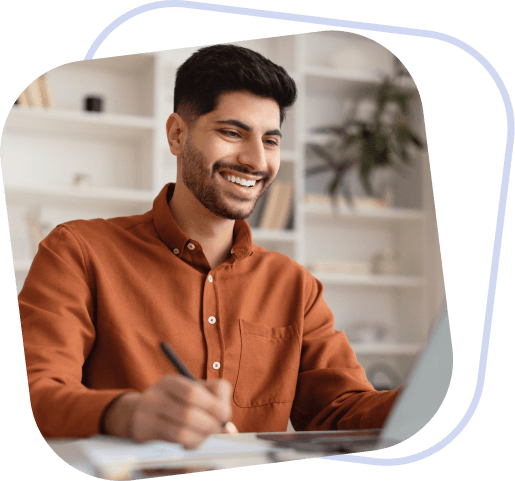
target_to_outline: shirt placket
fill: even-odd
[[[205,280],[203,298],[203,324],[207,350],[206,379],[217,379],[222,377],[223,367],[223,349],[220,322],[220,311],[219,313],[216,291],[216,277],[215,270],[211,270],[208,274]]]

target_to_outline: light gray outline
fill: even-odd
[[[449,35],[431,31],[326,18],[245,8],[177,0],[166,0],[150,3],[133,9],[119,17],[106,27],[95,40],[86,54],[85,60],[92,59],[96,51],[108,35],[121,24],[139,14],[161,8],[176,7],[285,20],[307,23],[375,31],[431,38],[449,43],[465,51],[477,60],[488,72],[496,84],[502,96],[507,116],[507,138],[496,226],[484,325],[477,384],[470,406],[461,421],[445,438],[433,446],[419,453],[401,458],[383,459],[361,456],[343,455],[324,457],[322,459],[351,462],[365,464],[389,466],[406,464],[423,459],[439,451],[458,436],[472,417],[480,400],[484,384],[493,310],[504,222],[514,137],[514,122],[513,109],[508,92],[500,76],[486,58],[466,43]]]

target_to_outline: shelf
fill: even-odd
[[[419,354],[424,346],[419,343],[351,343],[351,346],[356,354],[357,355],[402,355],[413,356]]]
[[[86,202],[88,206],[105,206],[107,201],[111,206],[115,205],[122,206],[135,206],[140,207],[147,204],[150,209],[155,196],[153,192],[135,189],[125,189],[94,187],[62,187],[58,188],[48,187],[37,187],[5,186],[5,193],[7,202],[31,204],[53,203],[71,205],[82,205]]]
[[[333,79],[342,81],[371,84],[379,85],[382,79],[379,75],[356,70],[320,66],[312,65],[308,65],[305,73],[308,78],[329,79]]]
[[[29,270],[32,263],[32,260],[28,259],[24,259],[20,260],[14,260],[14,266],[15,272],[22,273],[26,274]]]
[[[294,231],[277,230],[253,229],[252,234],[253,240],[266,241],[281,241],[294,242]],[[22,273],[27,273],[32,263],[32,259],[19,259],[14,261],[14,266],[15,272]]]
[[[336,96],[342,98],[348,97],[356,98],[369,97],[374,95],[383,80],[382,76],[377,74],[346,69],[340,69],[328,67],[316,66],[308,66],[306,69],[306,83],[311,95]],[[407,91],[418,92],[414,82],[410,77],[396,84],[398,88]]]
[[[337,80],[341,82],[351,82],[375,85],[379,86],[383,80],[383,76],[381,75],[357,70],[338,68],[311,65],[306,68],[306,75],[308,78],[328,79]],[[416,86],[413,80],[408,77],[395,83],[398,88],[406,90],[416,90]]]
[[[128,140],[136,140],[148,135],[153,132],[155,125],[155,119],[151,117],[124,115],[59,109],[48,109],[33,107],[13,107],[11,112],[5,124],[5,129],[21,129],[25,131],[35,131],[43,133],[57,133],[61,135],[77,134]]]
[[[264,241],[295,242],[295,231],[291,230],[281,229],[265,229],[254,227],[252,227],[252,238],[253,242],[258,241]]]
[[[337,274],[321,272],[312,272],[312,275],[325,285],[339,285],[360,286],[383,287],[423,287],[425,283],[423,276],[399,275],[361,274]]]
[[[352,210],[347,206],[343,204],[338,204],[336,210],[329,204],[316,204],[303,204],[302,209],[308,221],[314,221],[322,219],[334,221],[337,220],[360,220],[364,221],[371,220],[375,221],[379,220],[390,221],[421,221],[426,217],[423,211],[415,209],[399,208],[392,208],[386,207],[382,208],[362,207],[357,206]]]
[[[138,74],[146,72],[151,68],[154,60],[155,54],[151,53],[141,53],[143,54],[127,55],[115,57],[99,58],[83,61],[74,62],[68,65],[81,68],[105,70],[111,72],[116,72],[126,74]]]

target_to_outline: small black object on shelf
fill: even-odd
[[[102,112],[103,110],[103,100],[101,97],[95,96],[89,96],[85,98],[85,104],[84,106],[86,111],[97,112]]]

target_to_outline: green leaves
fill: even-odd
[[[376,167],[397,167],[399,160],[406,165],[411,163],[409,146],[412,145],[419,149],[425,148],[423,142],[409,127],[406,120],[409,115],[409,102],[412,96],[409,92],[404,91],[395,86],[395,79],[391,80],[386,77],[378,89],[376,98],[377,108],[373,122],[362,122],[354,120],[350,120],[338,126],[327,126],[314,129],[316,133],[330,133],[340,137],[341,148],[336,151],[317,144],[308,144],[315,154],[326,162],[327,166],[318,166],[307,169],[306,175],[313,175],[331,170],[335,173],[328,186],[328,190],[334,201],[340,189],[349,204],[353,203],[350,192],[344,181],[346,175],[352,166],[359,164],[359,178],[368,196],[374,195],[369,176]],[[401,115],[393,123],[383,124],[382,115],[388,107],[392,107],[392,102],[396,104]]]

